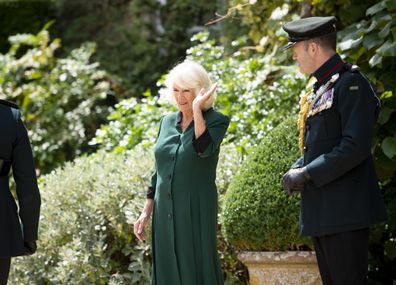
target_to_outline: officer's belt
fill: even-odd
[[[1,158],[0,159],[0,177],[4,176],[8,176],[9,173],[11,168],[11,161]]]

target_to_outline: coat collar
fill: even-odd
[[[176,126],[180,124],[182,120],[183,115],[181,111],[180,110],[177,114],[176,121]],[[202,113],[204,114],[210,111],[211,110],[213,110],[213,107],[212,107],[208,109],[203,111]]]
[[[340,72],[344,67],[345,63],[338,54],[336,54],[331,57],[320,67],[313,74],[313,75],[317,80],[314,85],[314,90],[317,90],[320,86],[324,84],[335,74]]]

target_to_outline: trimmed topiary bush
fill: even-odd
[[[225,197],[222,218],[223,232],[228,241],[239,249],[246,250],[290,250],[307,249],[308,240],[299,236],[298,220],[299,212],[299,195],[289,196],[282,191],[281,184],[282,176],[299,156],[296,122],[296,117],[291,117],[273,129],[253,151],[243,164],[240,172],[232,181]]]

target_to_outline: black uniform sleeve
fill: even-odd
[[[313,181],[316,186],[320,187],[334,180],[358,165],[364,160],[371,155],[371,144],[376,117],[377,100],[367,80],[358,73],[353,73],[341,86],[338,93],[338,102],[336,107],[340,117],[341,123],[342,136],[339,144],[334,147],[330,152],[321,155],[307,165],[307,170]]]
[[[27,131],[21,119],[18,110],[17,123],[17,134],[16,139],[13,145],[12,160],[12,166],[14,179],[16,183],[16,189],[18,200],[20,211],[19,209],[19,214],[23,227],[24,241],[35,241],[38,237],[38,227],[39,221],[41,200],[38,187],[31,147],[29,140]]]
[[[299,158],[291,167],[291,169],[293,169],[300,168],[304,166],[304,158],[303,156]]]

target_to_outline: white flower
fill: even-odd
[[[283,4],[282,7],[278,7],[275,9],[273,11],[270,17],[270,19],[275,20],[279,20],[283,18],[284,16],[288,14],[289,10],[289,6],[287,4]]]
[[[265,46],[266,45],[268,41],[268,37],[267,36],[263,36],[265,37],[262,37],[259,43],[260,46]]]

